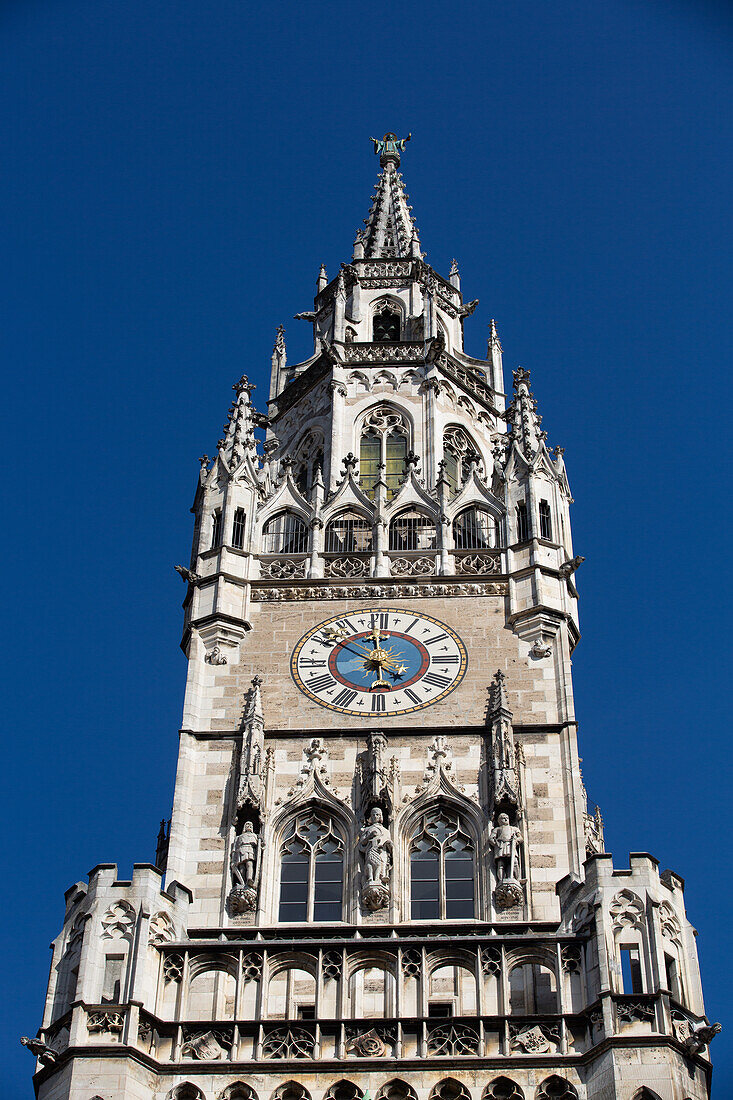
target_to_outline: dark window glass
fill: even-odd
[[[525,502],[519,502],[516,507],[517,533],[517,542],[521,543],[529,540],[529,532],[527,506]]]
[[[374,341],[400,341],[400,315],[388,308],[384,308],[374,315],[373,324],[373,337]]]
[[[475,913],[475,873],[473,849],[467,836],[462,832],[458,818],[450,812],[438,809],[427,813],[421,824],[421,832],[411,845],[411,919],[471,919]]]
[[[309,855],[307,846],[295,838],[283,853],[281,865],[281,888],[279,920],[284,921],[307,921],[307,903],[309,868]]]
[[[246,521],[246,515],[245,510],[241,508],[236,508],[234,516],[232,535],[232,546],[238,549],[242,549],[244,544]]]
[[[220,547],[222,534],[222,514],[221,509],[217,509],[213,514],[212,535],[211,549]]]
[[[428,1016],[432,1018],[445,1018],[450,1017],[454,1014],[451,1002],[429,1002],[428,1009]]]
[[[552,526],[550,505],[547,501],[541,500],[539,504],[540,535],[542,539],[552,540]]]

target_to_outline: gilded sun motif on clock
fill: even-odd
[[[291,658],[291,672],[296,684],[310,698],[321,705],[338,712],[359,717],[394,716],[419,710],[443,699],[461,683],[467,668],[466,647],[458,634],[444,623],[426,614],[401,608],[380,608],[362,610],[328,619],[308,631],[296,645]]]

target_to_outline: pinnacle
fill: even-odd
[[[368,216],[364,221],[365,228],[360,236],[365,258],[410,258],[413,238],[417,238],[417,228],[408,205],[402,176],[395,171],[394,163],[389,159],[384,165],[377,182],[376,190]]]
[[[501,711],[511,715],[506,688],[506,677],[500,668],[494,676],[491,686],[490,714],[494,715]]]
[[[513,372],[514,398],[505,415],[510,427],[512,437],[527,460],[533,458],[546,438],[546,432],[541,430],[542,417],[537,413],[537,403],[530,388],[530,372],[518,366]]]

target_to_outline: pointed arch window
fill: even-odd
[[[390,303],[382,303],[373,316],[373,342],[399,342],[401,333],[401,313],[399,307]]]
[[[295,554],[308,552],[308,530],[304,521],[293,512],[284,511],[270,518],[263,527],[262,552],[266,554]]]
[[[411,916],[413,920],[426,919],[451,919],[472,918],[475,914],[475,850],[471,836],[457,813],[445,806],[436,806],[421,817],[410,844],[410,864]]]
[[[552,540],[552,521],[551,510],[549,502],[543,499],[539,503],[538,509],[539,511],[540,533],[540,538],[550,541]]]
[[[451,427],[446,430],[443,437],[444,473],[453,494],[458,492],[469,474],[471,460],[478,461],[480,457],[478,450],[473,441],[463,429],[456,427]]]
[[[318,469],[323,469],[323,439],[320,433],[311,432],[307,435],[298,448],[293,467],[293,478],[298,489],[305,498],[309,497],[316,479]]]
[[[363,424],[360,445],[360,486],[365,494],[374,500],[374,486],[380,475],[380,466],[384,468],[388,500],[395,494],[403,480],[406,472],[406,460],[409,443],[409,432],[406,422],[397,411],[388,406],[379,406],[366,417]]]
[[[390,523],[389,536],[389,549],[393,551],[423,551],[435,549],[437,542],[436,528],[432,518],[414,509],[409,509],[396,516]]]
[[[320,810],[311,809],[300,813],[291,821],[286,831],[280,853],[281,861],[279,919],[284,922],[337,921],[342,920],[343,900],[344,844],[341,834],[330,815]]]
[[[471,550],[493,548],[498,547],[498,524],[496,518],[485,509],[473,506],[462,511],[454,520],[453,529],[454,545],[457,550]]]
[[[371,552],[373,544],[372,523],[357,512],[342,512],[327,524],[326,530],[325,547],[326,553],[352,553]]]

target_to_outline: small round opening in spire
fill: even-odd
[[[384,168],[391,164],[399,168],[400,160],[400,155],[404,150],[406,143],[411,140],[411,133],[408,133],[407,138],[399,139],[393,132],[387,132],[382,139],[371,138],[374,145],[374,150],[375,154],[379,154],[380,160],[380,165]]]

